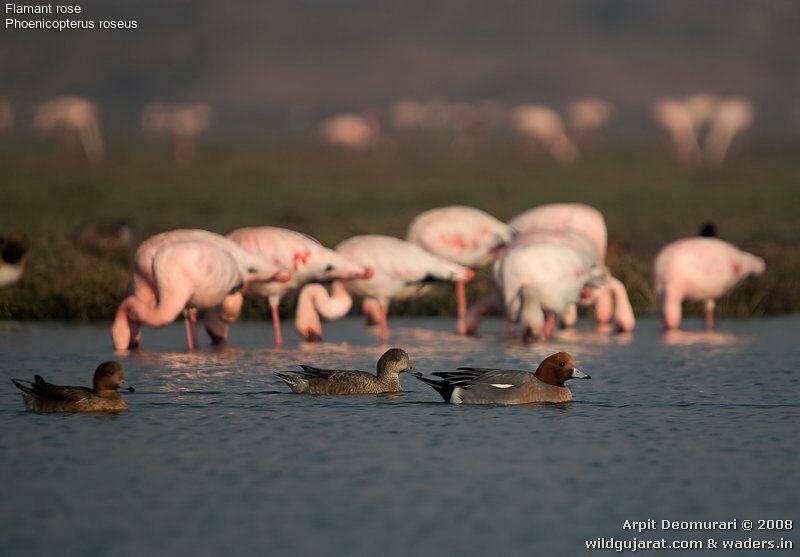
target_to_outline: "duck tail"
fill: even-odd
[[[17,379],[12,378],[11,380],[14,385],[20,390],[24,393],[31,396],[35,396],[35,393],[31,387],[31,383],[28,381]]]
[[[412,375],[417,379],[430,386],[440,394],[445,402],[449,402],[453,393],[454,387],[443,380],[438,380],[426,377],[422,374],[418,372],[413,372]]]

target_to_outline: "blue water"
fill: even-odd
[[[800,435],[800,317],[718,322],[720,334],[699,333],[700,321],[686,321],[687,332],[663,338],[656,321],[642,319],[634,335],[616,336],[591,331],[587,323],[545,345],[526,347],[502,335],[503,323],[491,320],[482,338],[456,338],[447,319],[394,319],[391,345],[407,348],[416,370],[431,371],[469,364],[531,368],[552,351],[568,350],[594,379],[571,382],[575,401],[563,406],[477,407],[444,405],[429,387],[403,376],[404,394],[331,398],[294,395],[270,373],[299,363],[372,369],[383,349],[355,317],[326,325],[326,344],[304,345],[290,335],[287,350],[270,350],[271,328],[263,323],[236,324],[231,349],[185,354],[181,326],[145,331],[142,353],[121,358],[137,393],[125,394],[131,408],[120,415],[37,415],[26,412],[8,377],[38,374],[62,384],[87,384],[97,363],[112,357],[108,327],[25,324],[0,324],[0,556],[26,555],[431,555],[585,555],[584,541],[602,536],[629,539],[741,537],[800,540],[796,532],[673,533],[622,531],[624,520],[715,520],[777,518],[800,519]],[[684,550],[680,555],[709,554]]]

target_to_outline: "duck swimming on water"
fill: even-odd
[[[591,379],[589,375],[577,368],[571,354],[560,352],[550,356],[543,361],[535,372],[488,368],[460,368],[452,372],[437,372],[432,375],[439,377],[439,380],[425,377],[420,373],[413,374],[416,378],[432,387],[441,395],[445,402],[456,404],[504,404],[557,403],[572,401],[572,393],[565,385],[565,381],[576,378]]]
[[[397,348],[392,348],[385,352],[378,361],[377,368],[377,375],[362,371],[354,370],[336,370],[322,369],[306,365],[301,365],[302,371],[286,371],[274,372],[296,393],[303,394],[328,395],[376,394],[402,391],[398,374],[410,371],[411,367],[408,354],[404,350]]]
[[[113,361],[106,361],[99,365],[94,373],[93,388],[69,386],[59,386],[46,382],[40,375],[34,375],[34,382],[17,379],[11,379],[15,386],[21,391],[27,410],[41,413],[64,412],[84,412],[117,411],[127,409],[127,403],[116,391],[121,388],[132,392],[136,389],[127,385],[123,368],[120,363]]]

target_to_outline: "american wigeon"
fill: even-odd
[[[572,392],[564,385],[567,380],[575,378],[591,379],[589,375],[576,368],[571,354],[560,352],[547,357],[535,372],[486,368],[460,368],[456,371],[434,373],[440,380],[425,377],[418,373],[413,374],[416,378],[434,388],[443,398],[445,402],[456,404],[521,404],[545,402],[550,403],[568,402],[572,400]]]
[[[35,375],[33,382],[16,379],[12,379],[13,384],[23,392],[22,397],[28,410],[41,413],[60,412],[83,412],[116,411],[127,409],[127,404],[117,391],[120,387],[133,393],[134,388],[127,385],[123,368],[117,361],[107,361],[99,365],[94,373],[93,388],[69,386],[59,386],[46,382],[40,375]]]
[[[330,395],[373,394],[396,392],[401,390],[399,374],[410,370],[409,356],[404,350],[397,348],[391,348],[382,355],[377,364],[377,376],[367,372],[355,370],[335,370],[321,369],[306,365],[301,365],[302,371],[288,371],[274,372],[290,387],[293,392],[301,394]]]

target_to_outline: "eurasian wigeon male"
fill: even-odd
[[[362,371],[354,370],[340,370],[322,369],[306,365],[300,365],[303,371],[288,371],[274,372],[297,394],[333,395],[374,394],[397,392],[401,390],[399,374],[410,371],[411,367],[408,354],[404,350],[397,348],[391,348],[382,355],[377,364],[377,375]]]
[[[93,379],[93,388],[69,386],[59,386],[46,382],[40,375],[34,375],[34,382],[16,379],[11,379],[15,386],[20,389],[27,410],[42,413],[65,412],[86,412],[119,411],[127,408],[127,403],[116,391],[121,388],[134,393],[134,388],[127,385],[123,368],[117,361],[107,361],[97,366]]]
[[[573,397],[565,382],[575,378],[590,379],[591,377],[577,368],[571,354],[560,352],[547,357],[535,372],[487,368],[460,368],[456,371],[434,373],[440,380],[428,378],[418,373],[413,374],[416,378],[432,387],[441,395],[445,402],[456,404],[501,404],[560,403],[571,401]]]

